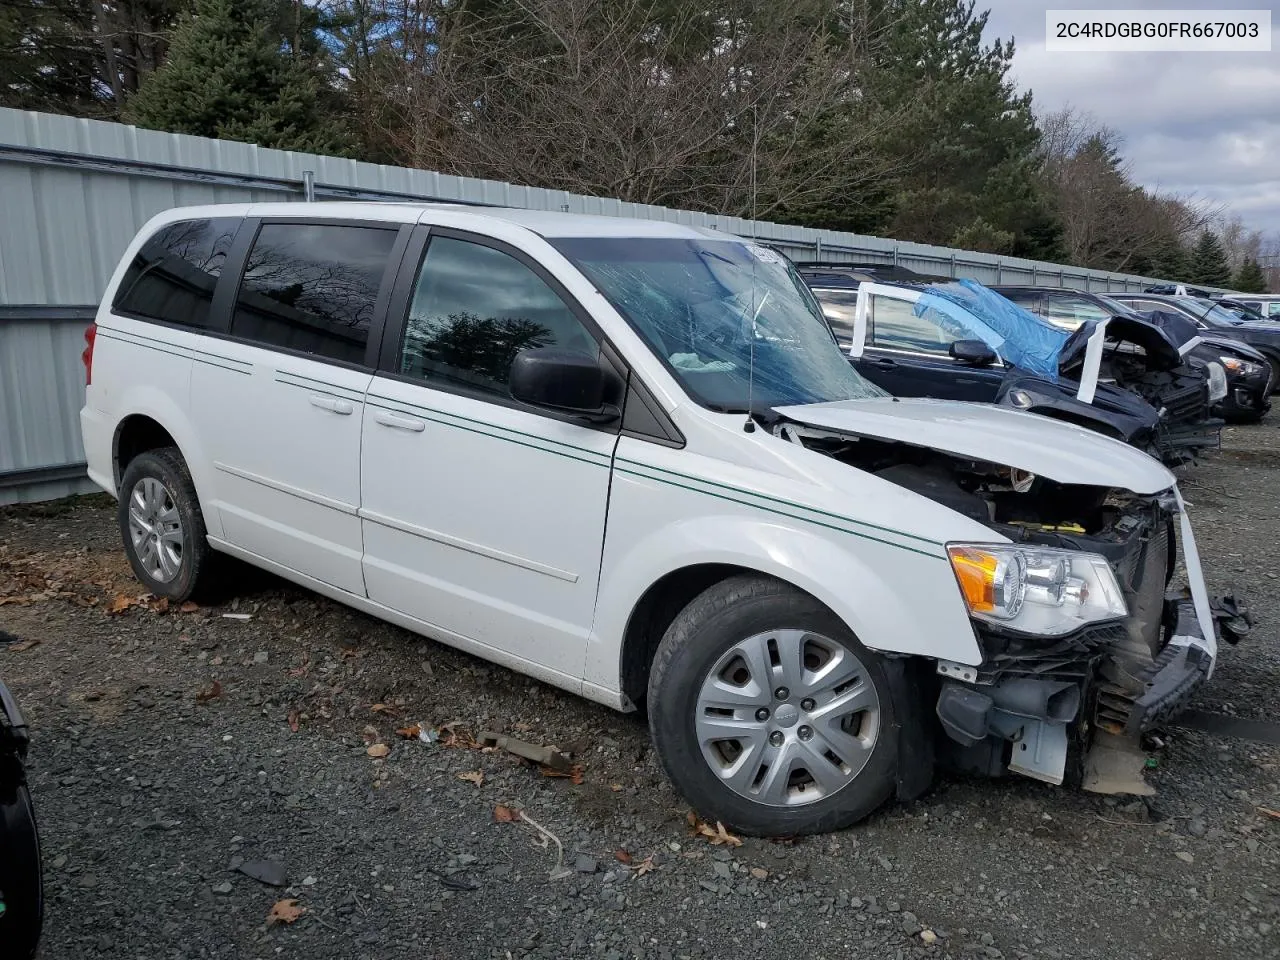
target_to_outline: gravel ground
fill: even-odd
[[[92,498],[0,512],[0,626],[22,642],[0,647],[0,670],[34,725],[30,776],[43,838],[48,899],[44,958],[261,958],[758,957],[1221,958],[1280,956],[1280,826],[1256,808],[1280,808],[1280,748],[1175,729],[1151,777],[1160,794],[1148,803],[1074,793],[1016,778],[998,781],[943,778],[920,802],[888,808],[852,831],[799,841],[716,844],[691,830],[684,806],[660,773],[643,724],[371,619],[260,573],[242,572],[229,603],[187,611],[147,606],[123,559],[109,502]],[[1226,649],[1198,707],[1247,719],[1274,720],[1280,685],[1280,425],[1227,429],[1222,452],[1183,475],[1212,590],[1235,584],[1252,602],[1261,622],[1246,645]],[[577,778],[550,777],[504,753],[466,745],[486,728],[566,750],[581,767]],[[396,728],[454,724],[436,744],[397,737]],[[267,921],[280,899],[306,909],[294,923]],[[244,873],[265,859],[281,867],[274,887]],[[499,804],[531,819],[495,819]]]

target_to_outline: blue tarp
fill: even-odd
[[[917,316],[932,312],[931,319],[969,339],[982,340],[1008,363],[1056,382],[1060,353],[1071,334],[1056,327],[975,281],[960,280],[955,282],[926,286],[914,309]]]

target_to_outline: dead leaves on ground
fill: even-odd
[[[651,854],[638,864],[630,866],[632,873],[632,878],[637,879],[655,870],[656,866],[654,859],[654,855]]]
[[[722,845],[736,847],[743,845],[742,839],[728,832],[720,821],[716,821],[714,828],[708,823],[699,819],[695,813],[691,811],[687,815],[686,820],[695,835],[707,838],[713,846]]]
[[[539,765],[538,769],[544,777],[553,778],[563,778],[568,779],[575,785],[581,785],[584,781],[584,772],[585,768],[583,764],[574,764],[569,771],[562,771],[546,765]]]
[[[221,697],[223,690],[221,683],[215,679],[210,686],[197,692],[195,699],[197,703],[204,704]]]
[[[461,772],[457,775],[458,779],[474,784],[477,788],[483,785],[484,779],[484,774],[482,770]]]
[[[266,918],[268,924],[280,923],[291,924],[295,922],[307,911],[305,907],[300,906],[297,899],[282,899],[274,904]]]
[[[384,758],[390,754],[390,747],[385,743],[374,743],[367,748],[366,752],[368,756],[377,759]]]
[[[518,812],[505,805],[500,804],[495,806],[494,811],[494,816],[495,822],[506,823],[517,822],[520,818]]]

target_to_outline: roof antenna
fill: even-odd
[[[749,349],[748,410],[743,428],[746,433],[755,433],[756,426],[753,416],[754,355],[759,309],[756,305],[757,288],[756,273],[756,262],[758,258],[756,247],[757,235],[757,163],[758,141],[758,103],[752,103],[752,142],[750,158],[750,204],[752,249],[751,250],[751,268],[752,272],[751,303],[752,314]]]

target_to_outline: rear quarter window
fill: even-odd
[[[241,220],[237,217],[180,221],[162,227],[145,242],[134,256],[117,290],[112,309],[118,313],[187,327],[204,328],[211,326],[210,309],[215,288]]]

